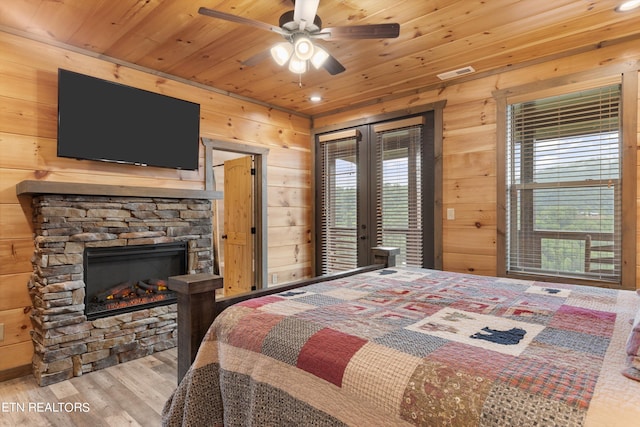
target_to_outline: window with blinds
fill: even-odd
[[[506,189],[507,212],[506,243],[508,272],[580,278],[620,283],[621,269],[621,185],[620,84],[525,102],[507,105]]]
[[[395,129],[386,129],[382,126],[374,128],[376,136],[376,161],[377,175],[376,195],[377,233],[378,245],[401,248],[397,261],[398,265],[421,267],[423,262],[422,250],[423,244],[421,171],[422,159],[422,125],[416,124],[411,126]]]
[[[325,139],[320,141],[321,153],[319,165],[322,178],[319,188],[320,193],[322,214],[320,222],[323,250],[321,254],[321,269],[323,274],[351,269],[357,267],[357,249],[358,201],[357,180],[358,176],[357,153],[358,145],[355,132],[343,136],[337,135],[337,139]]]

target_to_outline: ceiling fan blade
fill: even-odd
[[[299,24],[301,21],[305,21],[306,24],[313,24],[316,16],[319,4],[319,0],[296,0],[294,3],[294,21]]]
[[[261,29],[278,33],[284,35],[289,34],[280,28],[266,23],[250,19],[203,7],[200,7],[198,11],[199,14],[241,24],[252,26]]]
[[[341,73],[345,71],[345,67],[334,57],[330,55],[325,61],[322,66],[332,75],[335,75]]]
[[[323,29],[321,32],[314,34],[314,37],[321,38],[328,40],[345,39],[373,39],[396,38],[399,36],[400,25],[396,23],[391,23],[387,24],[356,25],[352,26],[343,26]]]

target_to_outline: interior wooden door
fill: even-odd
[[[251,232],[253,223],[252,166],[252,156],[247,156],[224,162],[224,249],[225,257],[224,280],[224,295],[228,296],[250,291],[254,282],[253,265],[253,236]]]

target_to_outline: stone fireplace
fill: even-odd
[[[33,304],[31,318],[33,326],[32,337],[34,347],[33,372],[39,385],[43,386],[177,346],[177,311],[174,296],[164,292],[160,283],[169,275],[210,273],[213,265],[211,199],[221,198],[218,192],[55,183],[26,180],[17,186],[18,196],[31,196],[34,231],[33,273],[28,286]],[[117,307],[112,311],[100,308],[97,313],[86,310],[90,303],[85,280],[97,280],[104,289],[92,292],[91,299],[108,301],[106,296],[95,297],[96,292],[106,292],[105,288],[121,286],[129,280],[134,291],[141,297],[125,309]],[[138,272],[136,277],[127,277],[123,270],[138,269],[129,266],[127,260],[135,253],[142,254],[148,271]],[[87,263],[87,253],[91,259],[104,254],[113,255],[116,264],[109,267],[98,262],[98,268]],[[173,259],[152,260],[156,251],[165,257],[167,248],[174,252]],[[145,292],[147,285],[163,291],[150,298]],[[160,271],[159,264],[175,264],[177,269]],[[158,303],[159,295],[170,299]]]

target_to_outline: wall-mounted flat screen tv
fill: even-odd
[[[65,70],[58,69],[58,129],[57,156],[79,159],[104,161],[189,170],[198,170],[200,108],[198,104]]]

